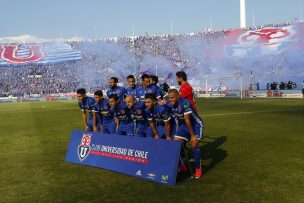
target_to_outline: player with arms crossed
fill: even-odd
[[[192,149],[195,162],[195,168],[196,168],[195,172],[194,177],[197,178],[201,177],[202,173],[201,164],[201,152],[199,146],[199,142],[201,138],[202,140],[203,134],[203,123],[201,119],[192,107],[190,103],[187,99],[179,97],[179,92],[175,89],[171,89],[168,93],[169,101],[171,105],[172,111],[174,113],[177,120],[177,126],[176,131],[174,134],[174,140],[181,140],[190,141]]]

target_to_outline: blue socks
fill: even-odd
[[[198,147],[194,149],[192,149],[193,153],[193,155],[195,162],[195,167],[197,168],[201,168],[201,151],[199,147]]]

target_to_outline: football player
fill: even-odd
[[[120,102],[118,97],[117,94],[112,94],[110,95],[109,96],[109,103],[111,107],[111,108],[114,112],[115,119],[116,125],[116,129],[115,134],[121,135],[134,136],[134,129],[135,127],[134,122],[132,118],[130,110],[124,102]]]
[[[168,97],[171,107],[171,109],[174,114],[177,121],[177,126],[176,131],[174,134],[174,140],[190,141],[192,149],[195,162],[195,168],[196,168],[195,172],[194,177],[197,178],[201,177],[202,173],[201,164],[201,152],[199,147],[199,143],[203,136],[203,122],[194,109],[188,100],[179,96],[179,92],[175,89],[171,89],[168,93]]]

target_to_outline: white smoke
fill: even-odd
[[[199,84],[204,85],[204,78],[209,77],[218,77],[233,76],[242,74],[245,82],[245,87],[250,83],[253,76],[255,81],[260,83],[263,89],[267,82],[277,81],[277,82],[290,80],[300,84],[304,78],[304,41],[303,36],[304,24],[294,24],[293,28],[295,32],[292,39],[288,39],[288,46],[281,52],[270,52],[269,48],[262,44],[256,44],[253,46],[242,46],[243,51],[238,47],[234,45],[225,46],[225,43],[229,38],[221,32],[205,35],[201,33],[193,36],[175,36],[171,39],[160,40],[158,39],[149,43],[143,43],[139,51],[134,49],[130,46],[124,46],[118,43],[110,42],[101,42],[83,43],[81,47],[85,57],[90,57],[88,67],[92,69],[91,71],[82,71],[82,80],[86,82],[94,81],[98,82],[102,85],[107,85],[108,81],[107,79],[113,76],[120,78],[124,82],[128,74],[133,74],[137,76],[143,73],[156,74],[161,78],[174,82],[174,76],[176,71],[183,70],[188,74],[189,78]],[[174,57],[164,54],[163,52],[173,52]],[[179,68],[173,68],[171,64],[180,64]],[[167,48],[176,50],[164,50]],[[178,61],[173,60],[178,57]]]

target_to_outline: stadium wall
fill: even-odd
[[[303,95],[301,90],[258,90],[254,91],[248,90],[244,90],[243,93],[244,96],[248,98],[303,98]],[[217,92],[213,92],[206,94],[198,94],[196,95],[197,97],[210,98],[231,97],[239,97],[241,96],[240,91],[232,90],[231,91],[227,90],[229,91]]]

